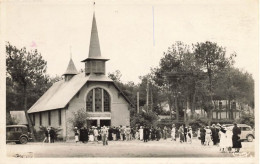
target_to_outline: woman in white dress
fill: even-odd
[[[171,139],[172,141],[176,141],[175,134],[176,131],[175,124],[172,125],[171,135]]]
[[[192,130],[191,126],[189,126],[187,135],[188,141],[188,143],[192,143],[192,136],[193,138]]]
[[[93,132],[94,128],[95,127],[92,127],[89,132],[89,141],[92,142],[94,141],[94,130]]]
[[[143,127],[141,126],[139,130],[139,137],[142,142],[143,139]]]
[[[232,151],[232,137],[233,133],[232,132],[232,128],[230,127],[225,128],[227,129],[226,134],[227,136],[225,145],[229,153]]]
[[[219,145],[220,149],[221,152],[225,152],[227,143],[227,135],[226,130],[227,132],[226,128],[221,127],[220,132],[219,130],[220,137],[220,141]]]
[[[206,128],[205,144],[205,145],[209,145],[209,144],[211,141],[211,137],[212,133],[210,128],[209,127],[208,125]]]

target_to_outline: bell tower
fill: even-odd
[[[105,75],[106,69],[105,64],[109,59],[104,58],[101,56],[101,52],[100,47],[98,33],[96,22],[95,14],[94,12],[93,17],[92,25],[91,36],[90,41],[88,58],[82,61],[83,62],[85,62],[85,72],[86,76],[92,74],[100,75],[101,74]]]

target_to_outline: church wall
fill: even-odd
[[[76,111],[81,109],[86,110],[86,97],[88,92],[94,88],[99,87],[105,89],[109,94],[111,99],[111,125],[113,126],[117,126],[121,125],[125,126],[130,125],[130,112],[128,109],[129,104],[128,103],[119,93],[112,83],[104,82],[88,82],[88,83],[84,85],[80,91],[80,93],[75,95],[70,102],[68,106],[68,110],[66,112],[66,120],[68,120],[73,117],[73,112],[77,112]],[[73,139],[74,135],[73,127],[71,123],[67,121],[67,138],[69,139]],[[102,116],[105,114],[103,113],[108,113],[110,116],[110,112],[100,112],[98,113],[96,112],[92,113],[98,116]]]
[[[59,110],[51,110],[51,125],[49,125],[48,118],[48,111],[40,112],[34,113],[35,117],[35,122],[34,127],[36,131],[38,131],[40,130],[40,126],[44,127],[48,127],[50,126],[58,129],[62,129],[58,134],[58,138],[62,138],[64,141],[66,138],[66,127],[65,110],[67,109],[61,109],[61,125],[59,125]],[[40,125],[40,114],[41,112],[42,118],[42,125]],[[34,114],[30,114],[30,118],[32,118],[32,115]]]

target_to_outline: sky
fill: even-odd
[[[209,41],[215,42],[221,46],[226,47],[228,55],[236,51],[235,66],[253,74],[254,79],[258,77],[258,56],[259,52],[258,13],[258,0],[199,0],[151,1],[106,0],[96,0],[93,8],[93,1],[83,0],[52,1],[48,0],[25,0],[21,1],[3,1],[1,8],[2,12],[1,17],[1,32],[4,39],[1,41],[8,41],[19,48],[24,47],[30,50],[36,48],[47,62],[47,73],[53,76],[57,75],[61,76],[65,71],[70,59],[70,51],[77,70],[84,69],[84,65],[81,61],[88,57],[90,37],[93,13],[94,9],[95,11],[101,51],[101,55],[110,59],[106,65],[106,72],[113,72],[116,70],[120,70],[122,74],[122,82],[132,81],[136,83],[140,82],[139,77],[150,72],[150,68],[158,66],[163,54],[171,45],[177,41],[181,41],[190,45],[193,43]]]

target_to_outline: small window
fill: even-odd
[[[35,125],[35,113],[33,113],[33,118],[32,123],[34,127]]]
[[[51,123],[51,111],[48,111],[48,124],[50,127]]]
[[[22,132],[22,128],[21,127],[17,127],[16,130],[18,132]]]
[[[42,126],[42,113],[40,111],[39,116],[39,125]]]
[[[222,110],[222,102],[219,102],[219,110]]]
[[[59,125],[63,124],[62,123],[61,110],[60,108],[58,111],[58,112]]]

